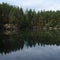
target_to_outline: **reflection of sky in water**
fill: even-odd
[[[30,48],[29,46],[28,48],[24,47],[23,50],[19,50],[15,52],[11,52],[10,54],[2,55],[0,55],[0,60],[60,60],[60,46],[53,45],[55,46],[52,45],[50,46],[51,45],[47,45],[40,47],[42,46],[35,45],[37,46]]]

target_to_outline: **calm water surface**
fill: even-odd
[[[21,34],[21,32],[17,34],[8,35],[2,34],[0,36],[1,36],[0,39],[0,60],[60,60],[60,31],[43,31],[39,33],[37,32],[31,32],[33,33],[29,32],[31,33],[27,32],[22,32]]]

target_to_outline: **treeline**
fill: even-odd
[[[47,27],[45,28],[52,27],[58,27],[59,29],[60,25],[60,11],[59,10],[57,11],[39,11],[37,12],[33,10],[33,12],[30,8],[30,10],[26,10],[24,13],[23,9],[16,6],[13,6],[6,3],[2,3],[1,5],[0,3],[0,30],[1,30],[3,26],[4,28],[4,24],[17,24],[17,26],[19,29],[23,29],[23,30],[27,29],[31,29],[35,28],[39,29],[40,28]]]

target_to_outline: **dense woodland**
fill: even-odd
[[[3,30],[4,28],[5,23],[6,24],[10,24],[17,25],[18,29],[23,30],[30,29],[28,30],[36,28],[38,29],[46,27],[45,28],[53,27],[51,28],[57,28],[55,27],[60,28],[60,11],[59,10],[55,11],[39,11],[37,12],[31,9],[29,10],[23,11],[23,9],[19,7],[10,5],[6,3],[2,3],[2,5],[0,2],[0,30]],[[3,28],[2,29],[2,27],[3,27]]]

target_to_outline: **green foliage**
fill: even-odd
[[[31,29],[35,26],[40,28],[47,27],[60,27],[60,11],[41,11],[35,12],[37,11],[32,11],[31,9],[26,11],[25,13],[23,10],[24,9],[14,6],[10,5],[6,3],[2,3],[1,5],[0,3],[0,25],[9,24],[17,24],[17,26],[20,30],[23,29],[21,30]]]

